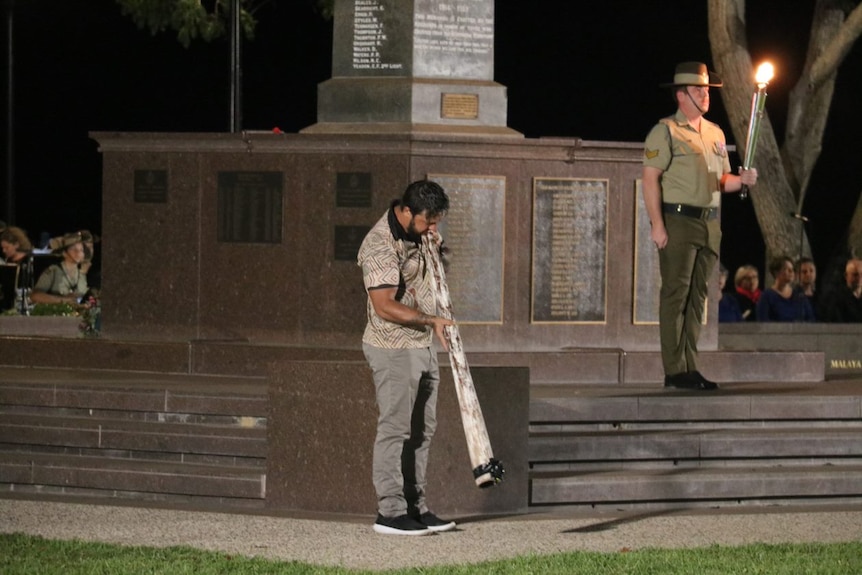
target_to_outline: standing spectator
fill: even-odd
[[[739,322],[744,321],[735,296],[725,291],[727,279],[729,274],[728,270],[722,265],[720,265],[719,278],[719,322],[725,323],[734,322]]]
[[[429,447],[436,428],[436,408],[439,379],[437,353],[431,348],[435,334],[445,349],[444,327],[454,322],[436,315],[437,303],[426,253],[427,246],[440,241],[423,243],[422,237],[429,234],[438,241],[436,226],[449,209],[449,199],[440,185],[430,181],[419,181],[410,184],[368,233],[361,244],[358,255],[367,296],[367,324],[362,341],[363,352],[372,370],[379,413],[372,462],[372,477],[378,500],[378,514],[373,530],[381,534],[420,535],[453,529],[456,523],[440,519],[428,509],[425,492]]]
[[[735,288],[734,297],[735,295],[744,321],[756,321],[756,306],[761,294],[759,287],[759,273],[756,267],[752,265],[743,265],[737,269],[734,280]]]
[[[808,300],[802,292],[795,288],[794,282],[795,278],[794,265],[792,259],[786,256],[781,256],[773,259],[770,263],[769,270],[774,279],[773,285],[762,292],[756,305],[757,321],[766,322],[814,322],[814,313]]]
[[[862,260],[853,257],[845,265],[845,285],[838,287],[827,301],[822,302],[821,315],[823,321],[841,323],[847,323],[862,322]]]

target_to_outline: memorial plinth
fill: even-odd
[[[494,81],[494,0],[338,0],[335,5],[332,77],[318,86],[318,123],[305,129],[306,133],[354,133],[435,132],[500,135],[522,137],[519,133],[507,127],[507,100],[505,87]]]
[[[658,351],[657,265],[649,250],[649,231],[640,218],[641,143],[446,135],[372,134],[343,135],[248,133],[240,134],[94,134],[104,158],[103,235],[102,329],[106,337],[235,341],[358,349],[366,320],[366,296],[355,257],[363,237],[410,181],[428,177],[443,184],[452,197],[452,209],[440,228],[453,253],[448,283],[467,352],[551,351],[578,348],[608,348],[627,351]],[[700,346],[703,351],[717,348],[716,285],[714,281]],[[157,240],[160,250],[145,249]]]

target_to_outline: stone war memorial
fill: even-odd
[[[494,0],[336,0],[331,78],[319,84],[317,122],[294,134],[253,131],[237,133],[92,133],[103,159],[102,338],[29,350],[31,365],[73,368],[92,366],[95,355],[102,369],[171,374],[147,409],[200,413],[206,397],[223,389],[231,396],[212,399],[213,410],[223,414],[229,405],[244,405],[236,439],[219,447],[234,466],[220,474],[207,466],[183,468],[204,478],[167,487],[173,471],[142,485],[109,488],[143,493],[152,489],[279,509],[372,514],[376,505],[370,474],[376,411],[370,372],[360,351],[367,299],[356,257],[363,236],[411,181],[426,178],[440,182],[450,195],[452,208],[440,227],[452,254],[447,277],[455,313],[496,457],[506,465],[506,480],[491,489],[474,487],[448,356],[442,350],[438,432],[431,449],[429,492],[436,513],[460,516],[519,513],[535,505],[675,505],[688,500],[729,501],[770,496],[756,491],[765,485],[799,485],[800,496],[820,491],[831,480],[811,473],[797,482],[753,477],[717,494],[709,490],[723,481],[676,474],[678,462],[711,458],[756,457],[717,453],[740,442],[715,443],[717,454],[705,455],[694,426],[714,435],[715,421],[820,417],[822,402],[756,401],[745,393],[691,398],[663,390],[658,338],[658,262],[640,192],[642,142],[585,141],[578,138],[527,138],[507,126],[507,88],[494,81]],[[739,339],[732,350],[719,349],[717,281],[713,281],[700,345],[704,371],[720,382],[791,382],[798,386],[824,381],[824,353],[798,349],[756,353]],[[599,429],[634,430],[643,422],[685,432],[652,434],[600,437]],[[95,393],[94,401],[127,407],[139,392]],[[631,473],[627,461],[659,461],[640,476]],[[861,410],[858,396],[839,409]],[[831,492],[848,494],[840,477]],[[30,478],[33,462],[18,471]],[[142,249],[157,239],[161,250]],[[132,482],[130,472],[115,481]]]

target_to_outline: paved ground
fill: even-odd
[[[592,515],[552,512],[507,518],[461,520],[457,531],[417,538],[379,535],[371,531],[371,517],[291,517],[246,513],[221,513],[208,511],[48,501],[0,497],[0,532],[21,532],[56,539],[78,539],[132,545],[166,546],[183,545],[235,554],[353,568],[378,569],[480,562],[528,554],[544,554],[582,550],[612,552],[650,547],[675,548],[757,543],[862,541],[862,505],[842,508],[771,508],[725,511],[713,510]]]

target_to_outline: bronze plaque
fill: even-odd
[[[446,274],[454,312],[457,320],[462,323],[503,323],[503,289],[505,209],[505,176],[485,176],[428,174],[428,179],[439,183],[446,191],[450,199],[450,210],[438,226],[446,246],[451,250],[450,261]]]
[[[334,260],[339,261],[356,261],[359,249],[364,238],[371,229],[369,226],[347,226],[337,225],[334,229]]]
[[[446,119],[477,119],[479,116],[479,98],[478,94],[453,93],[443,93],[441,96],[441,118]]]
[[[606,321],[606,302],[608,190],[608,179],[547,178],[533,178],[533,217],[532,323],[602,323]]]
[[[272,243],[280,243],[282,238],[283,198],[283,174],[279,172],[218,172],[218,221],[217,238],[219,242]]]
[[[372,174],[368,172],[338,172],[336,176],[336,208],[362,208],[371,207],[372,203]]]
[[[137,203],[167,203],[168,185],[168,174],[167,170],[135,170],[134,175],[134,201]]]

